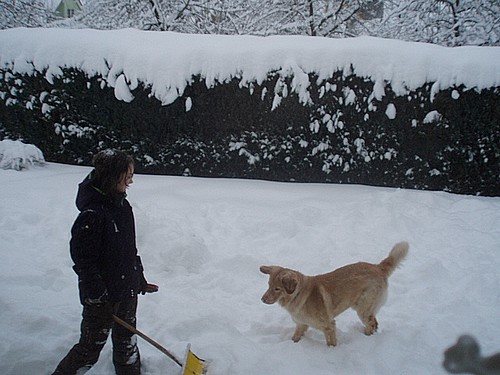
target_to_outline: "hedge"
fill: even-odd
[[[396,95],[387,81],[382,97],[373,97],[377,89],[370,79],[357,76],[351,72],[338,71],[325,81],[310,73],[309,98],[300,97],[291,89],[293,77],[285,77],[277,71],[271,71],[264,82],[243,88],[237,78],[214,85],[207,85],[202,77],[194,76],[189,86],[174,102],[164,105],[153,95],[150,88],[141,84],[131,92],[135,98],[129,102],[118,100],[113,89],[99,75],[91,76],[75,68],[62,69],[63,74],[49,82],[44,71],[35,71],[31,75],[15,72],[4,66],[0,71],[0,139],[17,139],[34,144],[42,150],[47,161],[75,164],[90,165],[93,153],[106,148],[120,148],[133,155],[137,162],[136,170],[140,173],[262,179],[281,181],[365,184],[379,186],[439,190],[456,193],[495,196],[500,196],[500,92],[498,87],[479,91],[461,86],[448,88],[435,93],[432,81],[404,96]]]

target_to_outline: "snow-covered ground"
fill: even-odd
[[[195,354],[211,360],[210,373],[219,375],[390,374],[416,375],[445,373],[441,365],[444,350],[463,333],[474,335],[481,343],[483,355],[500,351],[498,318],[500,307],[500,198],[462,196],[445,193],[347,185],[299,184],[244,180],[136,175],[129,191],[129,199],[135,210],[139,248],[149,281],[160,285],[160,292],[140,298],[137,327],[181,357],[189,341]],[[78,338],[81,309],[68,248],[70,228],[77,214],[74,202],[77,184],[89,173],[89,168],[48,163],[18,171],[0,169],[0,250],[0,373],[4,375],[49,374]],[[406,239],[410,244],[410,255],[389,280],[389,299],[378,315],[380,331],[371,337],[365,336],[355,313],[349,310],[337,319],[338,347],[327,347],[322,332],[311,329],[297,345],[290,340],[295,326],[286,312],[277,305],[267,306],[259,300],[267,287],[267,276],[258,272],[261,264],[277,264],[297,269],[307,274],[323,273],[348,263],[360,261],[378,262],[387,255],[394,243]],[[178,368],[170,359],[140,339],[144,375],[175,374]],[[98,363],[88,375],[110,375],[114,373],[111,361],[111,345],[109,341]]]

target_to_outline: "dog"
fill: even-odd
[[[273,304],[277,302],[289,312],[297,326],[291,340],[298,342],[310,326],[323,331],[328,346],[336,346],[337,342],[336,336],[335,317],[349,308],[354,309],[365,327],[364,331],[365,335],[372,335],[378,328],[376,314],[387,298],[388,278],[407,255],[409,247],[408,242],[400,242],[395,245],[388,256],[378,264],[361,262],[344,266],[330,273],[314,276],[307,276],[297,271],[277,266],[260,266],[260,272],[269,275],[269,287],[260,300],[266,304]]]

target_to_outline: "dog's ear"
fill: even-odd
[[[286,272],[281,278],[281,280],[286,292],[291,295],[295,290],[298,284],[298,281],[296,275],[291,272]]]
[[[272,266],[262,266],[261,265],[260,270],[262,273],[270,275],[271,274],[274,267]]]

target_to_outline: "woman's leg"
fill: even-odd
[[[115,370],[117,375],[140,375],[141,364],[139,351],[137,345],[137,336],[117,323],[114,323],[112,331],[113,353],[113,359]],[[115,312],[117,316],[135,328],[136,325],[137,296],[119,303]]]
[[[111,328],[113,323],[111,314],[112,308],[109,304],[99,306],[91,305],[85,305],[82,312],[81,334],[79,342],[74,346],[58,365],[53,375],[68,375],[83,374],[87,371],[97,362],[100,353],[107,340]]]

